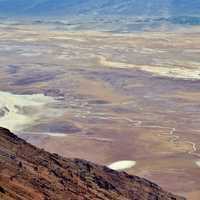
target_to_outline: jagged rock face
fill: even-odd
[[[0,200],[7,200],[69,200],[128,200],[184,200],[184,198],[173,195],[164,191],[157,185],[139,177],[135,176],[131,176],[123,172],[117,172],[102,166],[99,166],[83,160],[77,159],[67,159],[55,154],[51,154],[43,150],[37,148],[27,143],[10,132],[6,129],[0,128]]]

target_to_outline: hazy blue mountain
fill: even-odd
[[[100,15],[111,15],[146,16],[162,16],[195,15],[200,15],[200,0],[0,0],[0,15],[19,15],[42,16],[56,16],[75,15],[79,14]]]
[[[19,18],[25,23],[29,23],[30,18],[33,23],[49,23],[58,26],[57,28],[74,30],[85,29],[96,29],[121,32],[144,30],[152,30],[169,27],[169,29],[177,26],[190,25],[200,25],[200,0],[0,0],[0,17],[12,19],[16,22]],[[0,21],[4,23],[5,19]]]

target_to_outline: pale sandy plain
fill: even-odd
[[[191,200],[199,200],[200,192],[200,86],[200,33],[199,29],[173,32],[156,32],[120,34],[97,32],[71,32],[51,30],[46,26],[0,25],[0,125],[9,128],[30,142],[49,151],[58,153],[67,157],[76,157],[81,158],[105,165],[117,170],[124,170],[128,172],[154,181],[169,191],[186,196]]]

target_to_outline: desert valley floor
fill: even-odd
[[[200,60],[200,30],[182,30],[171,32],[152,32],[121,34],[106,32],[95,32],[83,31],[69,32],[46,26],[26,25],[11,25],[0,24],[0,126],[8,128],[31,143],[51,152],[55,152],[67,157],[81,158],[105,165],[109,165],[113,163],[115,167],[120,167],[118,161],[129,161],[126,171],[130,173],[146,178],[157,183],[167,190],[187,197],[191,200],[199,200],[200,192]]]

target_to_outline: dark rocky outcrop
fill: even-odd
[[[164,190],[155,184],[139,177],[129,175],[124,172],[118,172],[111,170],[106,167],[97,165],[80,159],[67,159],[55,154],[51,154],[41,149],[39,149],[19,138],[6,129],[0,128],[0,199],[3,200],[79,200],[185,200],[183,198],[164,191]]]

